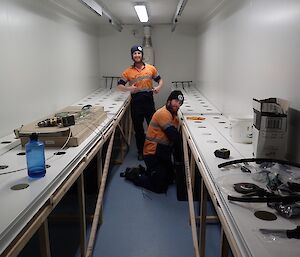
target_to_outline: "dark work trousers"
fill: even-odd
[[[139,154],[143,154],[143,148],[145,140],[145,134],[143,124],[145,118],[148,125],[149,124],[153,115],[155,111],[155,107],[153,97],[153,92],[138,92],[140,93],[132,94],[131,97],[131,115],[135,133],[136,143],[137,149]]]
[[[174,170],[173,165],[171,160],[165,160],[156,155],[145,155],[144,159],[147,169],[145,174],[141,174],[134,182],[135,185],[139,186],[154,192],[159,193],[165,193],[167,190],[169,185],[173,183],[174,179]]]

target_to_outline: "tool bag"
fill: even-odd
[[[120,177],[124,177],[127,180],[131,181],[135,181],[139,175],[147,173],[146,172],[146,168],[141,165],[140,165],[136,167],[127,167],[125,171],[120,173]]]

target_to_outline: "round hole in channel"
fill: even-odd
[[[198,126],[198,128],[206,128],[206,126]]]
[[[218,141],[214,140],[208,140],[207,143],[218,143]]]
[[[30,186],[28,185],[30,184],[24,183],[20,183],[22,184],[18,184],[11,186],[11,188],[9,189],[14,190],[22,190]]]
[[[63,151],[59,151],[59,152],[54,153],[54,155],[63,155],[67,153]]]
[[[46,169],[51,167],[51,165],[47,164],[45,165]]]
[[[0,170],[2,170],[8,168],[8,165],[0,165]]]
[[[277,216],[273,213],[266,211],[256,211],[254,214],[257,218],[262,220],[273,221],[277,219]]]
[[[208,135],[206,136],[213,135],[211,133],[207,132],[206,133],[202,133],[202,135]]]
[[[22,156],[27,154],[24,152],[20,152],[16,154],[19,156]]]
[[[11,143],[11,141],[2,141],[1,144],[7,144]]]

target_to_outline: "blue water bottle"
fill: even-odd
[[[39,141],[38,140],[38,136],[36,133],[32,133],[30,137],[30,141],[25,145],[26,155],[28,174],[28,176],[33,178],[37,178],[45,176],[46,171],[45,162],[45,154],[44,152],[45,148],[43,143]]]

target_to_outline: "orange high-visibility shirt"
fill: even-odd
[[[129,85],[135,85],[141,92],[144,91],[152,91],[153,85],[152,79],[153,80],[154,80],[159,77],[159,74],[157,70],[154,66],[149,64],[145,64],[143,68],[140,70],[133,66],[133,65],[127,68],[122,74],[122,79],[127,83],[128,81]]]
[[[156,111],[152,117],[150,124],[149,124],[144,145],[143,154],[146,155],[154,155],[156,152],[156,148],[158,143],[166,145],[170,145],[173,143],[169,141],[169,140],[165,132],[164,132],[168,127],[173,126],[176,128],[180,127],[179,126],[179,120],[177,116],[173,117],[171,113],[167,110],[166,106],[163,106],[163,107]]]

